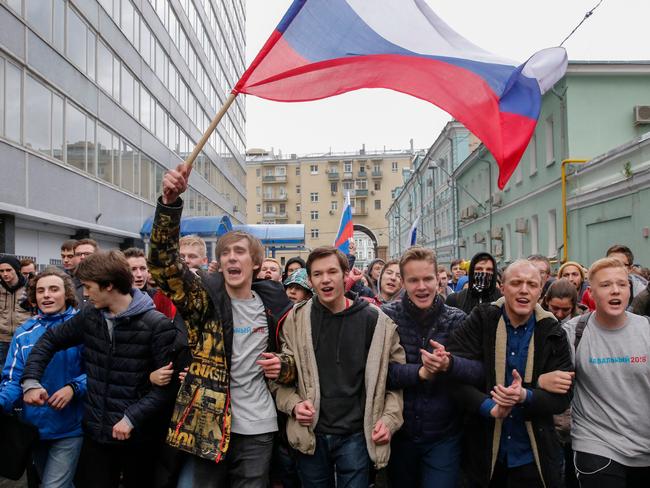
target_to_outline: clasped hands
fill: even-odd
[[[431,339],[429,342],[433,348],[433,352],[429,352],[424,349],[420,349],[422,365],[418,372],[420,379],[425,380],[423,381],[431,380],[436,373],[447,371],[449,369],[451,353],[445,350],[445,346]]]

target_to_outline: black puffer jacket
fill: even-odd
[[[91,307],[85,307],[69,321],[47,331],[31,351],[23,375],[23,382],[30,379],[39,381],[50,360],[57,351],[84,344],[83,356],[87,373],[87,386],[83,422],[84,433],[99,443],[120,443],[112,438],[112,427],[126,415],[134,426],[130,442],[144,441],[164,435],[167,419],[159,419],[160,415],[173,401],[178,385],[175,380],[165,387],[153,386],[149,380],[149,373],[170,362],[174,355],[173,346],[177,332],[171,321],[161,313],[156,311],[150,298],[134,288],[132,305],[139,308],[130,307],[132,314],[126,313],[118,315],[115,319],[111,338],[105,318],[101,311]]]
[[[497,265],[495,259],[491,254],[484,252],[475,254],[471,261],[468,274],[468,288],[449,295],[446,300],[446,305],[462,309],[466,314],[470,314],[474,307],[482,303],[490,303],[501,297],[501,293],[497,287],[497,273],[496,275]],[[475,272],[475,267],[478,262],[485,260],[491,260],[493,264],[494,273],[491,281],[488,287],[479,293],[473,288]]]
[[[406,295],[403,300],[392,302],[381,308],[396,323],[401,345],[406,353],[407,364],[389,363],[388,389],[403,389],[404,401],[404,423],[400,433],[412,439],[430,441],[443,439],[459,431],[461,418],[449,392],[450,382],[462,381],[472,383],[482,381],[483,369],[481,362],[460,360],[452,362],[449,372],[437,374],[433,380],[424,382],[420,380],[418,372],[422,365],[420,348],[432,351],[429,339],[446,345],[451,334],[456,328],[461,327],[466,317],[462,311],[445,305],[442,297],[438,296],[430,310],[419,312]]]

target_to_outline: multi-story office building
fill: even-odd
[[[3,183],[0,198],[0,251],[36,257],[41,265],[56,261],[61,240],[89,235],[108,248],[136,243],[143,220],[152,215],[164,171],[179,164],[192,149],[244,69],[244,0],[0,0],[0,172]],[[185,203],[185,215],[229,215],[234,223],[245,222],[246,191],[244,149],[245,108],[243,96],[238,98],[196,161]]]
[[[367,152],[363,149],[355,153],[332,153],[300,157],[293,155],[289,158],[283,158],[263,151],[249,152],[247,181],[248,195],[247,215],[249,223],[268,224],[306,224],[305,244],[309,250],[322,245],[332,245],[338,230],[346,194],[350,194],[360,266],[375,257],[386,258],[388,245],[388,224],[385,216],[394,196],[393,190],[402,183],[402,170],[410,167],[414,150]],[[282,259],[293,256],[296,251],[277,254]]]

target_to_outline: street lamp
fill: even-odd
[[[433,161],[429,163],[428,167],[431,171],[432,177],[432,193],[433,215],[433,223],[434,245],[434,249],[437,254],[437,221],[436,198],[435,175],[435,169],[438,164]]]
[[[488,169],[489,189],[488,187],[489,195],[489,252],[492,256],[492,218],[493,214],[492,197],[492,163],[488,160],[482,159],[478,159],[479,162],[483,162],[488,165]]]

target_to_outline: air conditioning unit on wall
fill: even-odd
[[[528,219],[523,217],[521,217],[516,219],[515,224],[515,232],[524,234],[528,233]]]
[[[498,240],[502,240],[503,238],[503,228],[501,227],[493,227],[491,231],[491,235],[492,239]]]
[[[503,256],[503,243],[499,241],[493,243],[493,253],[495,257],[499,257]]]
[[[634,119],[635,125],[641,125],[650,124],[650,105],[638,105],[634,107]]]

